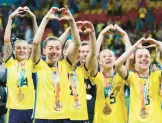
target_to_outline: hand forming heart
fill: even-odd
[[[145,39],[146,38],[142,38],[138,40],[134,45],[137,49],[146,48],[157,47],[161,47],[162,45],[162,43],[158,41],[154,40],[156,39],[149,38]],[[145,43],[149,43],[149,45],[147,46],[142,45]]]
[[[52,19],[61,20],[59,21],[63,20],[67,20],[68,21],[73,20],[73,17],[70,11],[66,5],[65,7],[61,8],[60,9],[56,7],[52,7],[45,16],[45,18],[50,20]],[[56,16],[56,12],[57,13],[60,15],[61,13],[61,17],[60,18]]]
[[[94,27],[92,23],[88,21],[79,21],[77,22],[76,23],[76,24],[78,28],[78,30],[79,32],[90,33],[94,32]]]
[[[116,24],[114,26],[111,24],[107,26],[101,31],[101,32],[102,35],[111,34],[119,35],[124,36],[122,35],[127,35],[127,33],[121,28]]]
[[[11,19],[15,18],[17,16],[21,17],[28,16],[32,17],[32,18],[36,16],[30,11],[30,9],[26,6],[24,7],[18,7],[10,16]]]

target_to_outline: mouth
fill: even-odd
[[[24,53],[19,53],[19,56],[24,56],[26,54]]]
[[[148,66],[149,62],[147,61],[141,61],[138,63],[142,66]]]
[[[109,64],[113,63],[112,62],[112,60],[108,60],[104,63]]]
[[[53,59],[57,59],[58,57],[58,55],[54,54],[49,56]]]

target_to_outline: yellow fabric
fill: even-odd
[[[96,84],[97,89],[95,106],[95,110],[94,123],[126,123],[127,119],[127,114],[125,102],[124,93],[124,83],[120,76],[117,73],[114,77],[113,87],[112,92],[113,92],[109,98],[108,96],[108,103],[112,110],[112,111],[110,115],[106,115],[103,113],[103,109],[105,105],[105,100],[106,102],[104,95],[104,77],[102,73],[100,72],[98,72],[96,77],[91,77],[91,80],[92,84]],[[112,80],[112,78],[107,78],[107,82],[110,83]],[[119,86],[120,88],[120,90],[117,90],[116,87]]]
[[[81,108],[79,109],[74,108],[74,96],[72,95],[70,95],[70,103],[69,107],[70,113],[70,119],[73,120],[88,120],[87,106],[86,95],[86,87],[84,81],[84,79],[88,78],[88,73],[85,69],[83,65],[80,66],[76,68],[77,80],[77,85],[76,90],[78,94],[78,99],[81,105]]]
[[[145,18],[146,16],[147,11],[146,8],[140,8],[139,10],[139,14],[140,18]]]
[[[37,85],[36,94],[37,96],[36,101],[35,118],[40,119],[62,119],[69,118],[68,106],[70,92],[69,87],[70,86],[68,81],[67,72],[70,68],[70,66],[66,59],[64,59],[58,62],[58,68],[60,76],[60,102],[62,103],[62,107],[63,106],[61,111],[57,111],[54,109],[55,101],[55,92],[54,83],[52,75],[53,72],[55,72],[55,69],[49,67],[45,61],[41,60],[39,62],[35,67],[34,72],[38,73],[37,74]]]
[[[131,72],[129,72],[129,75],[127,81],[128,86],[129,84],[130,90],[130,100],[129,123],[162,123],[162,114],[160,100],[160,94],[159,96],[160,88],[161,72],[162,71],[158,70],[151,73],[149,77],[149,97],[146,103],[146,108],[148,112],[148,117],[144,118],[143,119],[140,115],[141,105],[141,97],[140,90],[139,79],[137,73]],[[140,78],[140,82],[141,80],[143,87],[146,82],[147,78]],[[150,102],[150,103],[148,102],[149,100]]]
[[[19,85],[18,80],[18,71],[17,69],[18,61],[14,59],[11,57],[5,64],[6,69],[7,67],[7,85],[8,91],[7,106],[8,108],[15,109],[23,110],[28,109],[33,109],[34,103],[34,89],[32,77],[33,63],[31,60],[32,59],[29,59],[25,61],[25,65],[26,75],[25,75],[27,79],[22,87],[20,87],[21,91],[24,95],[24,99],[21,101],[18,100],[19,87],[17,86]]]

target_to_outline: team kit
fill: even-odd
[[[88,21],[80,21],[76,22],[70,11],[66,6],[62,8],[52,7],[43,18],[38,28],[35,15],[30,10],[27,6],[24,7],[18,7],[14,12],[9,15],[8,22],[5,30],[4,39],[4,53],[3,58],[6,71],[7,102],[6,106],[8,110],[7,114],[8,114],[7,122],[10,123],[162,123],[162,73],[160,65],[162,58],[162,42],[161,42],[149,37],[140,39],[132,45],[126,32],[116,24],[114,25],[111,24],[106,26],[100,33],[97,39],[96,38],[95,30],[93,24]],[[22,39],[17,39],[13,44],[11,41],[11,32],[13,20],[18,17],[23,17],[27,15],[32,18],[34,37],[31,43]],[[125,51],[118,59],[115,55],[114,52],[109,49],[101,49],[102,41],[103,43],[105,35],[119,35],[122,39],[125,45]],[[50,36],[43,41],[42,39],[46,26],[50,20],[67,21],[69,26],[60,37]],[[89,36],[89,41],[81,41],[79,33],[83,32]],[[152,58],[152,52],[156,52],[156,58]],[[67,40],[68,35],[71,35],[71,39]],[[126,95],[129,95],[129,100],[126,100]],[[62,13],[59,17],[55,14]],[[129,105],[125,104],[129,101]]]

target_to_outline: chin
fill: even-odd
[[[149,66],[141,66],[139,67],[143,70],[148,70],[149,68]]]
[[[108,69],[112,68],[114,66],[112,64],[108,64],[108,65],[103,66]]]
[[[23,61],[22,60],[28,59],[27,58],[23,56],[24,57],[20,57],[16,59]]]

